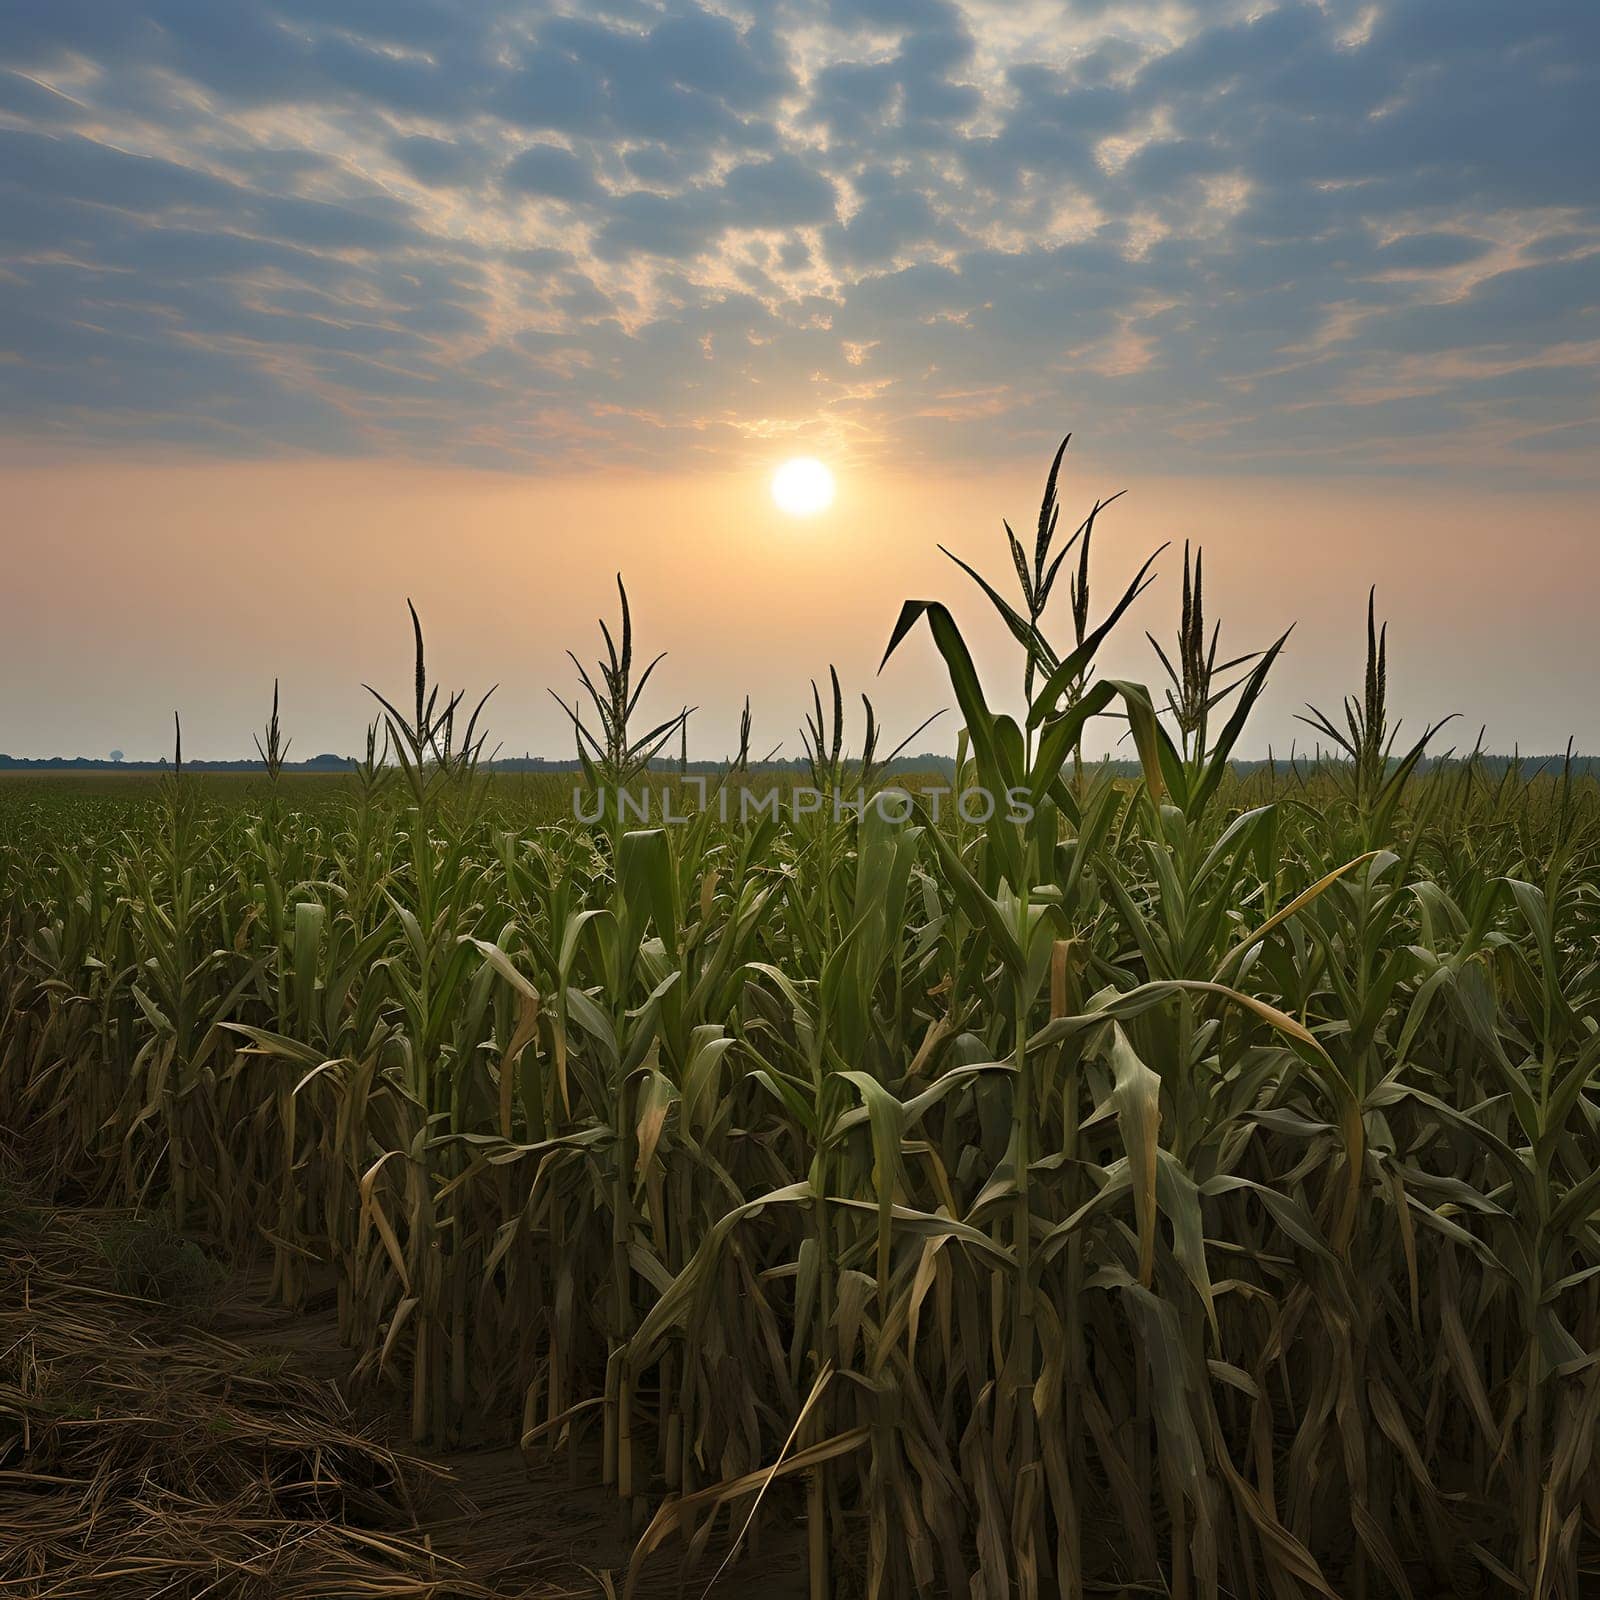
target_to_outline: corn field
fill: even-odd
[[[1246,772],[1231,762],[1284,643],[1226,661],[1204,617],[1203,563],[1186,552],[1177,636],[1155,647],[1161,690],[1095,672],[1104,639],[1155,614],[1151,564],[1097,616],[1089,591],[1096,511],[1060,540],[1054,467],[1030,549],[1007,528],[1017,598],[968,566],[961,596],[996,609],[1017,646],[1015,681],[985,685],[946,604],[908,601],[888,637],[895,660],[931,636],[960,720],[958,789],[1025,799],[975,821],[919,778],[894,805],[771,811],[718,802],[760,785],[748,745],[679,824],[640,826],[613,803],[578,821],[565,783],[488,772],[485,707],[434,686],[417,625],[415,686],[377,701],[365,759],[348,778],[294,779],[273,707],[259,780],[223,783],[175,766],[160,780],[0,787],[0,1122],[58,1187],[155,1212],[245,1258],[270,1253],[273,1295],[291,1307],[329,1281],[357,1380],[402,1393],[415,1439],[440,1446],[509,1435],[530,1455],[594,1459],[637,1543],[630,1576],[679,1561],[699,1589],[767,1529],[801,1523],[811,1596],[1266,1595],[1594,1594],[1600,1479],[1592,1460],[1600,1402],[1600,802],[1593,779],[1464,757],[1422,765],[1434,727],[1404,738],[1388,725],[1387,644],[1369,605],[1365,683],[1333,714],[1311,713],[1318,753]],[[622,623],[565,700],[591,805],[627,786],[666,784],[688,713],[646,719],[626,595]],[[885,790],[879,728],[852,719],[836,678],[806,719],[809,775],[825,793]],[[1084,729],[1114,718],[1138,777],[1083,758]],[[1045,613],[1063,570],[1071,616],[1059,630]]]

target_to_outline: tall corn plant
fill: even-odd
[[[1387,623],[1375,624],[1375,586],[1369,590],[1364,688],[1360,699],[1346,696],[1342,727],[1315,707],[1307,706],[1310,715],[1298,718],[1329,739],[1332,746],[1346,758],[1349,766],[1337,775],[1362,825],[1367,843],[1389,837],[1402,793],[1418,765],[1429,742],[1454,715],[1428,726],[1414,744],[1395,755],[1401,723],[1388,724]]]
[[[1001,1551],[1016,1580],[1031,1590],[1053,1569],[1046,1518],[1053,1490],[1055,1523],[1067,1539],[1060,1559],[1071,1574],[1081,1566],[1075,1543],[1078,1517],[1069,1482],[1049,1473],[1038,1435],[1039,1329],[1042,1312],[1034,1253],[1036,1134],[1041,1118],[1039,1061],[1029,1044],[1033,1017],[1063,941],[1071,943],[1073,903],[1056,878],[1060,818],[1081,826],[1083,814],[1063,780],[1063,766],[1080,746],[1085,724],[1120,699],[1147,767],[1147,783],[1157,786],[1154,710],[1142,686],[1107,679],[1088,686],[1095,651],[1145,587],[1153,557],[1146,562],[1105,620],[1063,656],[1051,651],[1033,620],[1025,620],[978,579],[1044,679],[1028,706],[1028,739],[1010,717],[990,710],[967,647],[952,616],[939,602],[907,601],[890,641],[886,661],[918,622],[926,618],[959,703],[979,791],[988,796],[988,818],[966,853],[958,852],[934,826],[928,829],[943,875],[986,954],[978,960],[1000,965],[1013,1073],[1009,1140],[1001,1165],[980,1198],[995,1216],[995,1234],[1008,1240],[1016,1284],[1006,1309],[1007,1330],[992,1408],[974,1420],[991,1492],[980,1501],[980,1546],[997,1557]],[[1053,526],[1053,512],[1041,512],[1041,530]],[[1044,504],[1053,502],[1054,465]]]

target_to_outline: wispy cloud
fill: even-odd
[[[576,6],[443,0],[19,0],[0,15],[0,427],[73,447],[156,443],[225,454],[390,454],[522,467],[718,460],[790,435],[873,455],[949,460],[1035,451],[1063,425],[1091,426],[1101,448],[1156,452],[1171,470],[1484,470],[1585,475],[1600,424],[1600,217],[1591,168],[1600,133],[1600,11],[1561,0],[1390,0],[1378,3],[1019,5],[1009,0],[798,0],[708,8],[681,0]]]

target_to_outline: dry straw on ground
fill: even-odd
[[[417,1517],[446,1511],[452,1493],[443,1470],[395,1451],[355,1418],[334,1384],[297,1373],[292,1361],[208,1332],[184,1278],[143,1287],[178,1291],[178,1305],[120,1291],[142,1228],[100,1210],[66,1211],[31,1207],[12,1198],[0,1260],[0,1595],[61,1600],[107,1600],[111,1597],[259,1596],[264,1600],[465,1600],[513,1590],[488,1588],[430,1549]],[[144,1277],[160,1251],[179,1269],[157,1226],[148,1230],[157,1242],[134,1271]]]

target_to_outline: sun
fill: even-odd
[[[794,458],[781,465],[774,474],[771,487],[772,497],[779,509],[791,516],[804,517],[815,515],[827,509],[834,501],[835,485],[833,473],[825,464],[813,458]]]

